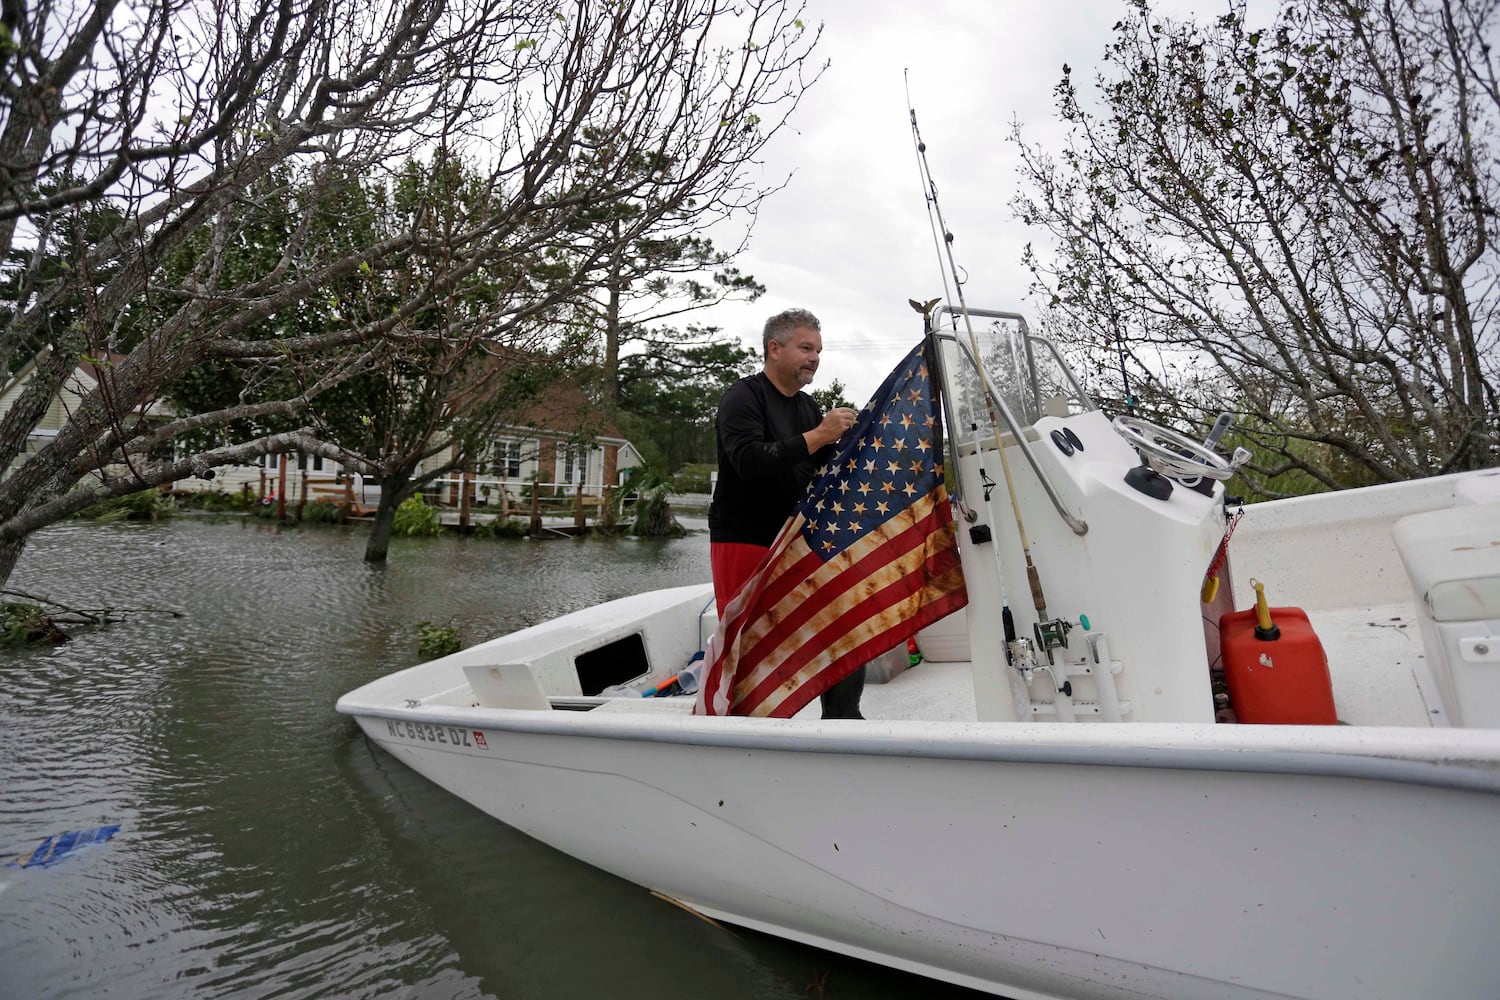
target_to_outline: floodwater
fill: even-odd
[[[452,625],[471,643],[613,597],[708,579],[707,534],[677,539],[394,539],[387,567],[363,564],[363,527],[279,527],[258,520],[181,518],[157,524],[63,524],[35,535],[8,587],[81,608],[156,609],[52,647],[0,653],[0,998],[321,997],[524,998],[976,998],[981,995],[752,932],[719,927],[529,839],[438,789],[370,744],[333,705],[344,691],[418,661],[416,622]],[[51,835],[119,825],[113,837],[23,868],[13,863]]]

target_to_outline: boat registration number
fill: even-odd
[[[484,746],[483,735],[477,731],[471,732],[461,728],[387,719],[388,735],[399,738],[462,747],[473,747],[477,738],[480,746]]]

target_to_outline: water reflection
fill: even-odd
[[[0,855],[21,853],[51,834],[119,822],[120,834],[46,869],[0,868],[0,997],[35,997],[640,997],[974,996],[757,934],[715,928],[633,886],[560,855],[454,799],[368,744],[333,706],[340,693],[417,660],[415,622],[451,623],[473,642],[617,596],[707,579],[707,537],[550,541],[396,540],[387,567],[365,566],[361,528],[278,528],[261,522],[182,519],[158,525],[61,525],[34,538],[10,586],[78,607],[161,608],[55,647],[0,655]]]

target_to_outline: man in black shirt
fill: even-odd
[[[800,390],[814,378],[822,348],[820,323],[811,312],[795,308],[778,314],[766,322],[763,337],[765,360],[762,372],[737,381],[722,397],[716,421],[719,473],[709,513],[712,571],[719,614],[757,568],[819,467],[827,460],[835,442],[857,420],[855,410],[837,406],[824,417],[811,397]],[[863,667],[822,694],[823,718],[862,718],[858,706],[865,679]]]

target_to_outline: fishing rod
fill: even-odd
[[[995,391],[984,368],[977,338],[963,291],[963,283],[952,249],[954,238],[943,217],[926,155],[926,145],[921,137],[915,110],[911,103],[908,87],[908,106],[911,128],[931,224],[935,224],[934,243],[940,244],[939,261],[941,271],[945,255],[948,269],[943,273],[945,296],[948,290],[947,280],[950,273],[954,283],[954,292],[965,327],[974,366],[982,387],[1004,479],[1007,488],[1025,562],[1027,577],[1034,604],[1040,620],[1047,621],[1046,600],[1038,570],[1034,562],[1020,507],[1016,495],[1013,478],[1000,436],[1000,421],[994,405]],[[977,435],[975,435],[976,459],[979,459]],[[939,230],[942,235],[940,240],[936,237]]]

